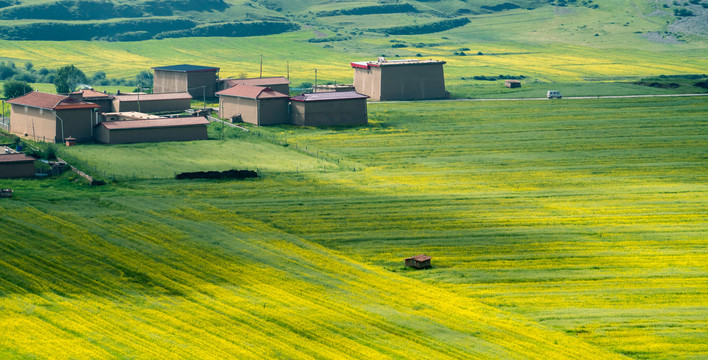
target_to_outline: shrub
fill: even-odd
[[[32,91],[32,87],[27,84],[26,82],[14,80],[10,80],[3,83],[3,93],[5,97],[9,99],[18,97],[26,94]]]

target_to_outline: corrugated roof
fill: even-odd
[[[291,98],[291,100],[296,101],[306,102],[315,101],[326,101],[341,100],[360,99],[364,99],[369,98],[369,96],[352,91],[345,92],[330,92],[316,93],[302,94]]]
[[[241,85],[261,86],[282,85],[289,85],[290,81],[284,77],[267,77],[265,78],[237,79],[224,79],[222,80],[230,86]]]
[[[187,117],[183,118],[168,118],[144,120],[138,120],[116,121],[99,123],[97,126],[103,126],[111,130],[135,129],[146,128],[154,128],[175,127],[186,126],[205,125],[209,124],[209,121],[202,117]]]
[[[192,96],[188,93],[168,93],[146,94],[127,94],[115,95],[114,98],[120,101],[146,101],[169,100],[175,100],[192,99]]]
[[[34,162],[36,159],[21,153],[17,153],[13,154],[4,154],[0,155],[0,163],[24,162]]]
[[[175,65],[158,67],[151,68],[154,70],[162,71],[185,72],[191,72],[214,71],[219,71],[220,68],[216,67],[212,67],[184,64],[179,65]]]
[[[44,93],[35,91],[8,101],[7,102],[11,104],[20,105],[50,110],[76,109],[87,108],[100,108],[100,106],[92,103],[75,100],[68,96]]]
[[[273,89],[267,87],[244,85],[236,85],[232,87],[218,92],[217,91],[216,95],[223,96],[228,96],[248,98],[254,99],[273,98],[289,98],[289,96],[273,90]]]

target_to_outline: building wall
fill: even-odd
[[[138,108],[138,101],[122,101],[117,98],[113,100],[113,112],[130,112],[132,111],[145,113],[164,112],[181,112],[191,107],[191,99],[162,100],[151,100],[147,101],[141,100]]]
[[[404,100],[435,99],[447,97],[444,77],[443,64],[412,64],[384,65],[380,67],[371,67],[367,69],[355,68],[354,85],[357,92],[367,95],[373,100]]]
[[[445,88],[443,64],[425,64],[405,65],[400,65],[381,66],[381,91],[380,100],[405,100],[432,99],[443,98],[447,96]]]
[[[275,91],[286,95],[289,95],[290,91],[289,86],[289,84],[277,84],[273,85],[265,85],[265,86],[270,88]]]
[[[103,126],[98,126],[96,132],[96,140],[103,143],[112,144],[175,141],[183,141],[204,140],[208,139],[206,125],[195,125],[193,126],[184,126],[164,128],[123,129],[117,130],[110,130]]]
[[[318,101],[307,102],[295,101],[291,102],[291,109],[290,118],[292,124],[300,126],[324,126],[347,125],[364,125],[368,123],[367,104],[366,99],[350,99],[348,100]]]
[[[225,119],[229,119],[239,114],[240,114],[243,122],[258,125],[258,114],[257,103],[255,99],[251,99],[229,96],[220,96],[220,102],[219,117]]]
[[[372,100],[381,101],[381,68],[376,67],[372,67],[368,69],[354,68],[355,72],[354,77],[354,86],[357,93],[368,95]]]
[[[105,113],[112,112],[112,106],[113,108],[112,101],[109,99],[99,99],[95,100],[84,100],[89,102],[94,103],[100,106],[101,107],[95,111],[100,114]]]
[[[0,163],[0,178],[19,178],[34,177],[36,170],[34,162],[18,162],[16,163]]]
[[[27,136],[38,140],[54,142],[61,136],[61,129],[57,130],[58,126],[54,113],[49,110],[34,108],[21,105],[12,104],[10,116],[10,132],[21,137]]]
[[[56,110],[57,117],[63,120],[64,132],[64,137],[74,137],[80,142],[93,140],[93,126],[96,124],[92,117],[94,113],[91,109],[75,109],[71,110]],[[57,138],[61,138],[61,123],[57,121],[59,127],[57,130]],[[59,139],[58,140],[63,141],[63,139]]]
[[[256,99],[227,96],[220,96],[220,110],[219,117],[227,119],[240,114],[243,122],[261,126],[269,125],[284,124],[289,122],[288,111],[289,98],[277,98],[261,99],[259,103]]]
[[[154,70],[153,81],[153,93],[164,93],[187,92],[188,84],[188,80],[187,73],[168,71]]]
[[[268,99],[260,99],[260,125],[271,125],[284,124],[289,122],[289,98],[270,98]]]
[[[189,92],[194,99],[202,99],[204,95],[208,98],[213,98],[217,89],[217,78],[216,71],[200,71],[198,72],[193,72],[187,73],[187,82],[186,87],[183,91]],[[205,92],[201,89],[204,85]]]

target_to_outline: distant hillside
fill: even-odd
[[[119,41],[188,36],[226,36],[231,37],[263,35],[293,31],[307,25],[357,35],[366,32],[401,35],[433,33],[467,25],[472,17],[501,15],[510,11],[531,11],[541,8],[554,7],[559,14],[571,14],[579,9],[605,11],[603,4],[609,4],[617,14],[641,12],[642,16],[655,18],[661,23],[666,22],[667,34],[646,34],[652,39],[671,41],[675,34],[708,36],[708,2],[704,0],[691,0],[687,2],[642,0],[608,3],[603,0],[502,0],[471,1],[453,0],[427,0],[411,1],[389,0],[336,1],[330,0],[62,0],[49,1],[29,0],[0,0],[0,39],[15,40],[102,40]]]

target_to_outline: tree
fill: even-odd
[[[61,94],[65,94],[69,93],[75,89],[80,84],[86,84],[88,81],[86,76],[81,70],[77,68],[73,65],[67,65],[58,69],[54,81],[57,93]]]
[[[136,81],[136,83],[142,87],[143,88],[152,88],[153,80],[153,74],[148,71],[143,70],[135,77]]]
[[[34,90],[27,83],[22,81],[11,80],[3,83],[3,92],[5,97],[9,99],[18,97],[26,94]]]

